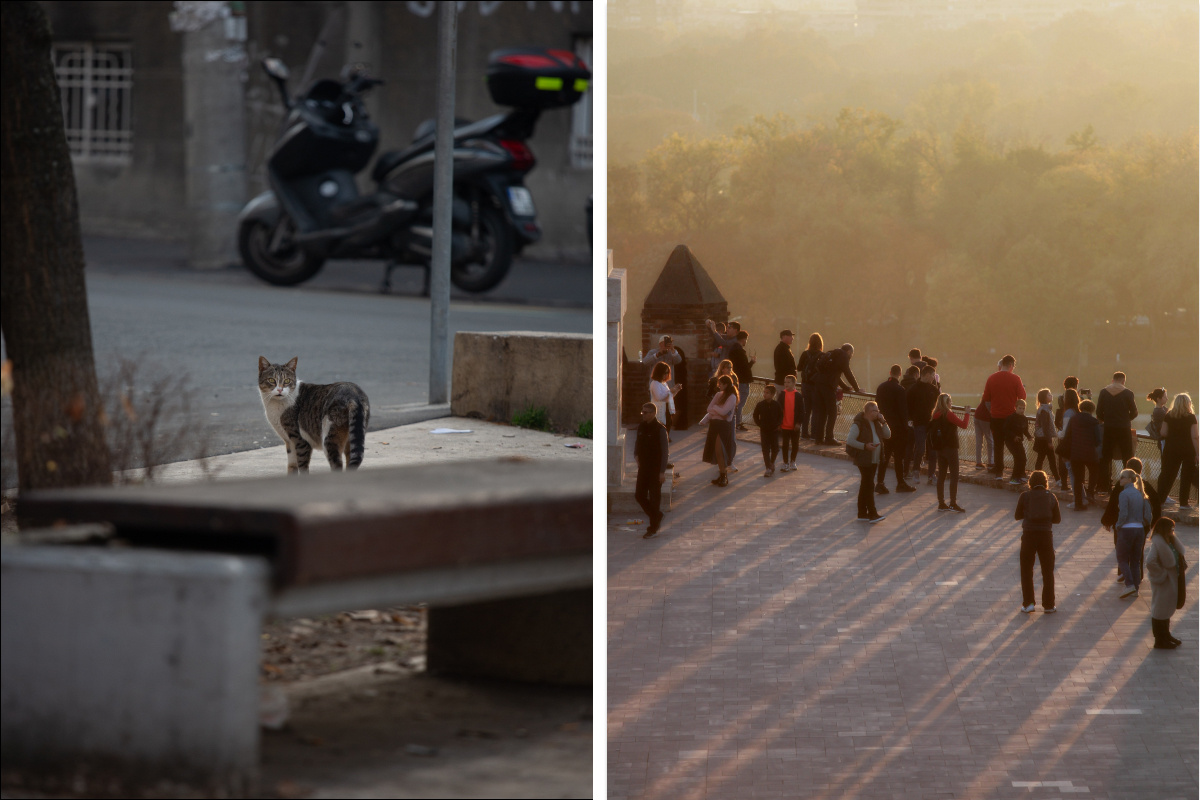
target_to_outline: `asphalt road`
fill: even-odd
[[[276,445],[278,439],[264,418],[257,388],[257,359],[261,355],[278,364],[297,355],[299,379],[319,384],[347,379],[361,385],[372,402],[370,430],[399,425],[399,405],[428,401],[429,353],[429,300],[413,295],[379,294],[377,282],[361,283],[366,276],[381,277],[379,265],[331,264],[327,278],[291,290],[267,286],[240,269],[200,273],[184,269],[167,244],[85,239],[90,316],[98,375],[103,385],[122,359],[137,361],[141,390],[168,376],[171,390],[186,394],[191,410],[189,423],[206,438],[208,454],[214,455]],[[545,299],[559,307],[537,306],[538,296],[524,296],[525,305],[499,302],[494,292],[486,298],[452,300],[448,324],[452,332],[518,330],[590,332],[592,328],[589,267],[516,263],[510,280],[540,284],[544,293],[553,282],[537,272],[557,271],[571,277],[558,285],[558,296]],[[11,430],[11,408],[6,397],[3,410],[4,432]]]

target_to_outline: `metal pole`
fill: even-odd
[[[433,220],[433,243],[430,282],[430,314],[431,324],[429,394],[429,404],[446,403],[449,397],[449,354],[448,311],[450,288],[451,232],[451,212],[453,189],[453,139],[454,119],[457,3],[438,3],[438,99],[436,121]]]

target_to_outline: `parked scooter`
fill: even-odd
[[[385,288],[392,268],[405,263],[426,266],[426,288],[432,249],[432,210],[435,121],[422,122],[410,147],[380,154],[371,172],[376,191],[360,196],[353,176],[367,166],[378,145],[379,132],[363,105],[363,94],[382,83],[357,67],[347,68],[340,80],[318,80],[301,96],[293,100],[287,90],[288,69],[279,59],[263,59],[263,68],[275,82],[289,112],[266,165],[271,189],[250,201],[239,215],[238,243],[243,262],[257,277],[276,285],[296,285],[314,276],[329,258],[386,259]],[[533,48],[495,50],[488,59],[487,83],[494,102],[514,109],[473,123],[457,119],[454,134],[454,195],[452,205],[451,281],[462,290],[481,293],[497,285],[508,272],[513,255],[541,237],[533,198],[522,182],[536,162],[527,143],[543,110],[572,105],[587,91],[590,74],[585,64],[570,51]]]

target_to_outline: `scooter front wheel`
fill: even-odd
[[[514,234],[500,211],[489,205],[482,205],[479,211],[479,238],[474,247],[471,257],[451,266],[451,282],[461,290],[476,293],[489,290],[502,281],[511,266],[514,250]]]
[[[273,226],[262,220],[252,219],[244,221],[239,228],[238,244],[243,263],[257,277],[273,285],[288,286],[299,284],[313,277],[323,266],[324,258],[312,255],[290,241],[294,226],[289,218],[282,216]]]

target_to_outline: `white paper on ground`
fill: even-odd
[[[437,428],[430,431],[431,434],[464,434],[473,433],[473,430],[464,430],[445,428]]]

